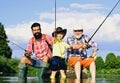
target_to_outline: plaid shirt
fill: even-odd
[[[83,34],[79,39],[76,39],[74,35],[70,37],[67,38],[67,43],[71,45],[76,44],[83,44],[88,43],[86,42],[90,39],[89,38],[88,36]],[[85,49],[78,48],[80,49],[75,50],[77,49],[68,49],[67,54],[67,56],[81,56],[82,58],[86,58],[87,56],[87,50]],[[97,45],[94,41],[90,41],[89,44],[92,49],[98,49],[97,46]]]
[[[50,57],[52,56],[52,53],[51,50],[49,48],[47,42],[51,45],[52,45],[53,42],[52,41],[53,41],[53,38],[45,34],[46,35],[46,38],[43,37],[43,35],[40,41],[36,41],[34,37],[34,43],[32,38],[29,40],[28,45],[26,50],[31,51],[32,52],[34,50],[34,52],[37,59],[43,59],[44,56],[46,56],[46,55]],[[32,44],[34,44],[34,49]],[[47,42],[46,42],[47,41]]]

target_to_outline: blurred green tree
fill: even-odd
[[[7,58],[11,58],[12,54],[12,50],[8,44],[7,40],[7,36],[5,32],[4,27],[2,23],[0,23],[0,56],[3,56]]]
[[[98,56],[96,59],[96,69],[103,69],[104,67],[104,59],[103,61],[102,57]]]
[[[105,60],[105,68],[107,69],[116,68],[116,57],[114,53],[108,53]]]

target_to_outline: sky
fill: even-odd
[[[9,46],[10,46],[13,52],[12,57],[15,58],[20,58],[22,57],[24,53],[24,49],[26,49],[28,41],[32,35],[30,27],[32,23],[37,22],[41,24],[42,32],[51,35],[51,34],[54,30],[55,26],[55,0],[7,0],[1,0],[0,11],[0,21],[4,26],[6,33],[8,37],[8,40],[10,40]],[[67,34],[64,39],[66,41],[65,39],[69,36],[73,34],[72,31],[74,27],[80,27],[84,29],[84,34],[86,34],[90,37],[100,25],[111,10],[114,7],[118,0],[56,0],[56,27],[60,26],[66,29],[67,29]],[[94,41],[98,44],[99,50],[97,54],[97,56],[102,56],[105,60],[106,55],[111,52],[115,54],[116,56],[120,55],[120,35],[119,37],[120,29],[120,2],[110,15],[97,32],[92,39]]]

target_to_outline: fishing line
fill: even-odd
[[[89,43],[89,42],[93,37],[103,24],[112,12],[116,7],[120,1],[120,0],[118,0],[118,1],[112,9],[105,18],[96,30],[90,38],[87,43]]]
[[[0,35],[0,39],[4,40],[5,42],[10,43],[17,46],[18,47],[23,50],[26,51],[26,50],[17,44],[9,40],[7,40],[1,36]]]

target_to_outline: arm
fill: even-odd
[[[87,46],[87,44],[76,44],[72,45],[72,48],[75,49],[83,48],[84,50]]]
[[[92,53],[91,57],[95,58],[98,50],[96,49],[95,48],[92,52]]]
[[[28,57],[29,56],[32,54],[32,51],[34,48],[32,44],[33,43],[34,45],[34,42],[32,42],[32,38],[31,38],[28,43],[27,48],[24,54],[24,55]]]
[[[97,42],[96,44],[94,41],[89,41],[88,43],[89,37],[86,35],[85,34],[83,38],[85,42],[85,45],[83,45],[83,48],[86,49],[92,48],[92,54],[93,55],[89,56],[95,58],[98,50]]]
[[[92,50],[92,54],[93,55],[89,56],[95,58],[97,53],[98,49],[97,43],[96,43],[92,41],[91,44]]]
[[[67,38],[67,42],[73,49],[77,49],[81,48],[85,49],[87,46],[87,44],[77,44],[73,43],[75,39],[71,37],[69,37]]]

